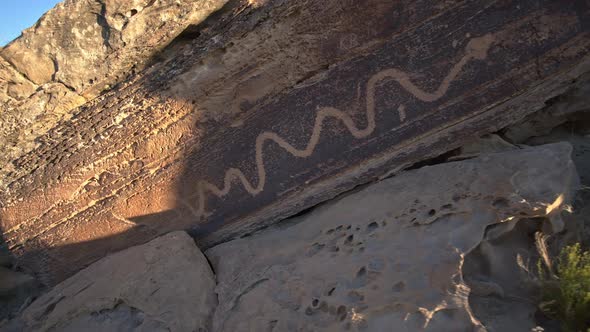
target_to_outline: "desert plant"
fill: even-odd
[[[541,259],[538,263],[539,277],[541,285],[542,300],[539,308],[548,316],[560,321],[565,332],[590,332],[590,252],[582,250],[579,243],[574,245],[564,247],[556,261],[556,266],[554,272],[542,265]]]

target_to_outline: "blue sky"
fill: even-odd
[[[62,0],[0,0],[0,46],[3,46],[20,35],[21,31],[33,25],[42,15]]]

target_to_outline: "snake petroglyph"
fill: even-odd
[[[318,107],[313,129],[309,141],[304,149],[298,149],[274,132],[266,131],[261,133],[257,138],[255,144],[255,158],[258,180],[256,184],[249,181],[241,170],[236,168],[229,168],[225,173],[223,184],[221,188],[205,180],[200,180],[197,185],[198,205],[198,210],[194,211],[198,217],[205,217],[209,215],[206,209],[206,198],[209,193],[220,198],[228,194],[235,179],[239,180],[246,191],[253,196],[263,191],[267,180],[266,170],[264,164],[264,146],[267,141],[272,141],[291,154],[296,157],[305,158],[312,155],[320,139],[324,120],[331,117],[340,120],[354,138],[359,139],[365,138],[373,133],[376,127],[375,116],[375,91],[377,84],[386,79],[393,79],[404,89],[416,98],[425,102],[433,102],[444,96],[450,85],[456,78],[466,64],[473,59],[482,60],[487,57],[487,52],[494,39],[492,33],[471,39],[466,46],[464,55],[450,70],[434,92],[428,92],[424,91],[411,82],[410,77],[406,72],[393,68],[383,70],[375,74],[368,80],[366,88],[366,110],[367,126],[359,129],[350,115],[334,107]]]

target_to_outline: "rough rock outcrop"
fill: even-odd
[[[72,110],[126,79],[129,75],[141,70],[167,45],[190,26],[199,24],[212,13],[221,8],[228,0],[184,0],[180,1],[166,0],[157,1],[145,0],[93,0],[87,1],[67,0],[60,3],[46,14],[32,27],[24,31],[22,35],[0,50],[0,177],[11,171],[9,162],[34,148],[36,139],[62,119],[68,119]]]
[[[203,331],[210,330],[211,317],[217,303],[214,292],[215,278],[206,259],[196,246],[192,238],[184,232],[173,232],[158,238],[144,245],[133,247],[111,255],[97,262],[55,287],[32,303],[17,320],[12,321],[3,328],[8,330],[21,331]]]
[[[91,97],[117,83],[136,70],[140,70],[147,61],[190,25],[197,25],[212,13],[222,7],[228,0],[162,0],[158,1],[142,0],[125,1],[117,0],[93,0],[89,1],[67,0],[60,3],[46,14],[31,28],[24,31],[22,35],[1,50],[0,55],[33,83],[39,85],[51,82],[59,82],[86,97]]]
[[[206,252],[217,274],[219,305],[215,313],[213,326],[215,331],[339,331],[344,330],[385,331],[394,327],[396,331],[466,331],[483,327],[472,312],[469,303],[471,291],[480,297],[509,296],[515,288],[532,287],[513,273],[517,258],[505,255],[510,246],[496,252],[485,252],[502,264],[492,264],[495,274],[471,264],[469,272],[476,275],[465,276],[463,266],[466,256],[477,249],[485,235],[486,241],[500,238],[514,228],[518,220],[533,221],[532,227],[550,229],[558,224],[560,211],[568,201],[577,183],[577,174],[570,157],[571,147],[567,142],[494,154],[486,154],[474,159],[437,165],[403,173],[372,185],[321,206],[283,226],[271,228],[251,236],[216,246]],[[503,323],[514,331],[524,331],[536,326],[529,312],[535,310],[534,301],[529,299],[530,304],[518,307]],[[504,289],[485,277],[497,277],[502,271],[512,275],[509,286]],[[534,250],[523,251],[525,261],[536,262]],[[510,245],[526,245],[527,232],[520,232],[520,244],[508,241]]]
[[[70,120],[61,122],[38,140],[38,147],[13,162],[14,170],[2,178],[7,189],[0,191],[0,222],[6,241],[23,268],[40,276],[45,284],[57,283],[110,251],[143,242],[173,230],[188,229],[205,248],[273,223],[352,188],[462,145],[467,139],[500,129],[543,107],[546,100],[562,93],[575,80],[590,70],[589,4],[546,0],[519,2],[518,8],[509,3],[483,0],[465,2],[413,1],[268,0],[232,2],[233,10],[223,10],[206,21],[188,41],[163,60],[79,108]]]

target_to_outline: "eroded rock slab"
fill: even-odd
[[[553,216],[569,198],[571,189],[577,182],[577,175],[570,157],[571,145],[564,143],[493,154],[486,154],[474,159],[421,168],[387,179],[320,207],[286,225],[213,247],[206,252],[217,274],[219,305],[214,317],[214,329],[220,331],[337,331],[348,330],[389,331],[471,331],[485,328],[471,312],[468,300],[470,289],[463,280],[462,269],[464,257],[481,243],[487,226],[524,218]]]
[[[199,24],[212,13],[223,7],[227,0],[178,1],[174,0],[155,1],[145,0],[93,0],[89,1],[67,0],[58,4],[41,18],[35,25],[24,31],[22,35],[0,50],[0,175],[13,170],[9,162],[34,148],[36,139],[61,120],[67,120],[72,110],[126,79],[152,61],[154,56],[190,26]]]
[[[31,304],[17,321],[13,322],[11,328],[15,330],[56,331],[126,331],[132,330],[155,331],[195,331],[208,330],[212,313],[216,305],[216,298],[214,293],[215,279],[206,259],[196,246],[192,238],[183,232],[174,232],[158,238],[144,245],[133,247],[100,260],[57,286]]]
[[[120,250],[174,230],[187,229],[207,248],[276,222],[355,187],[463,145],[468,139],[498,130],[543,107],[546,100],[560,94],[590,68],[587,5],[548,0],[519,2],[518,8],[507,3],[484,0],[468,2],[413,1],[270,0],[266,1],[235,1],[237,9],[213,16],[186,46],[113,89],[80,107],[70,120],[61,122],[37,140],[35,149],[12,161],[13,168],[4,176],[0,174],[0,225],[7,243],[22,268],[52,286],[113,250]]]

